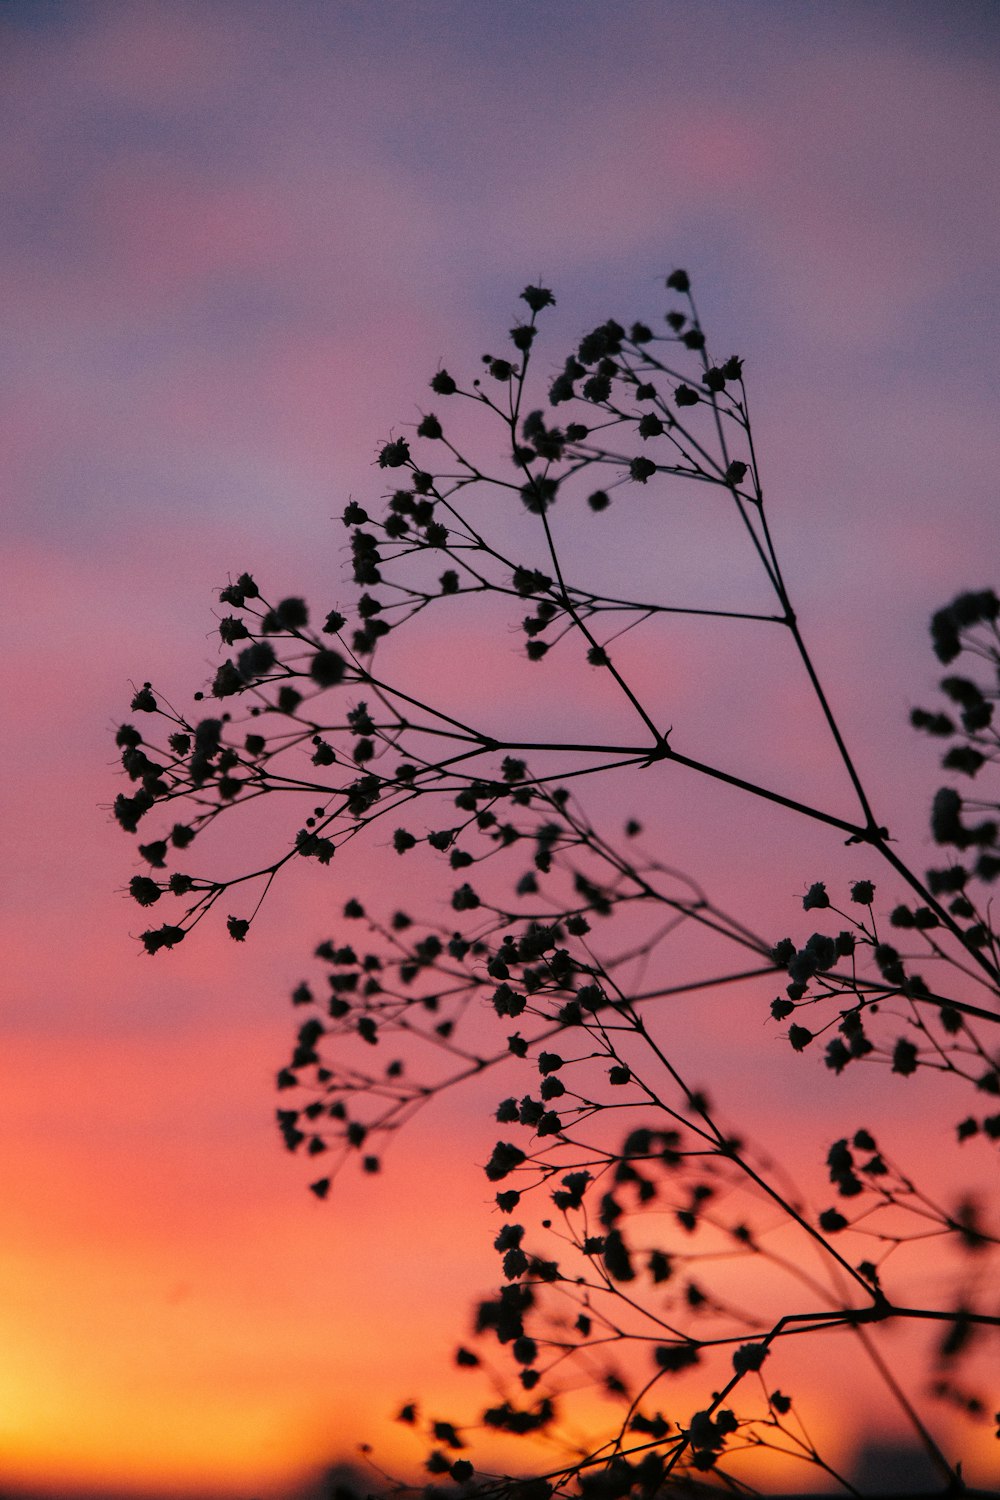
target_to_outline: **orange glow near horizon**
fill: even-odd
[[[199,1168],[189,1139],[160,1140],[147,1167],[132,1141],[103,1149],[101,1174],[89,1170],[87,1145],[61,1142],[59,1180],[53,1180],[51,1146],[17,1138],[0,1184],[7,1217],[2,1280],[19,1291],[0,1325],[7,1352],[3,1443],[7,1481],[198,1491],[284,1493],[291,1474],[315,1471],[325,1462],[357,1460],[358,1443],[374,1440],[376,1462],[398,1473],[418,1474],[424,1446],[409,1429],[388,1422],[402,1402],[419,1394],[424,1414],[462,1419],[490,1396],[479,1376],[450,1367],[453,1348],[466,1338],[467,1309],[493,1286],[494,1258],[488,1244],[497,1223],[475,1161],[454,1162],[450,1140],[456,1129],[485,1156],[492,1130],[451,1109],[431,1132],[421,1131],[389,1153],[382,1182],[337,1181],[331,1203],[322,1206],[289,1182],[283,1159],[266,1176],[254,1160],[240,1182],[246,1142],[216,1142]],[[851,1362],[851,1384],[835,1383],[793,1344],[773,1359],[773,1384],[794,1391],[813,1437],[838,1464],[850,1462],[850,1424],[862,1389],[874,1408],[882,1403],[878,1381]],[[113,1075],[128,1075],[140,1051],[119,1046],[91,1055],[80,1110],[96,1111],[100,1097],[113,1101],[117,1123],[142,1117],[141,1090],[120,1092]],[[484,1464],[548,1462],[551,1447],[485,1438],[477,1453]],[[734,1269],[729,1295],[750,1308],[778,1307],[759,1268]],[[615,1408],[596,1393],[575,1405],[568,1435],[581,1435],[613,1421]],[[166,1078],[202,1087],[197,1058],[184,1046],[163,1049]],[[756,1482],[780,1489],[797,1487],[797,1465],[755,1457]],[[663,1390],[663,1409],[679,1418],[699,1396],[698,1382],[683,1378]],[[150,1116],[157,1130],[183,1110],[169,1094]],[[848,1336],[827,1340],[835,1368]],[[785,1163],[793,1173],[810,1165],[792,1154]],[[56,1097],[66,1085],[56,1075],[49,1082]],[[114,1448],[108,1446],[109,1411],[113,1411]],[[274,1159],[262,1139],[252,1149]]]

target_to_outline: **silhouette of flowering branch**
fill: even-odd
[[[484,374],[462,386],[443,368],[430,381],[434,395],[494,424],[501,451],[487,463],[433,413],[379,447],[377,462],[395,484],[378,516],[351,500],[344,513],[358,595],[351,620],[336,607],[317,625],[301,597],[268,601],[247,572],[221,590],[220,642],[229,652],[206,691],[214,712],[178,713],[145,682],[131,704],[164,731],[157,748],[131,723],[117,733],[131,790],[115,799],[115,818],[132,834],[153,810],[174,822],[138,849],[150,872],[132,877],[129,894],[144,908],[179,899],[180,917],[141,934],[147,953],[175,947],[229,892],[256,891],[249,915],[228,915],[229,935],[243,942],[272,882],[294,860],[330,861],[387,817],[393,856],[442,862],[451,887],[447,920],[371,916],[352,898],[343,920],[363,924],[365,942],[329,938],[316,950],[325,978],[293,990],[301,1018],[288,1064],[278,1073],[280,1131],[289,1150],[325,1163],[311,1190],[325,1198],[338,1169],[354,1158],[373,1176],[395,1131],[446,1090],[514,1065],[524,1081],[494,1107],[503,1134],[484,1168],[505,1221],[495,1239],[505,1284],[478,1312],[477,1339],[496,1339],[515,1368],[493,1376],[501,1399],[480,1416],[486,1431],[550,1438],[560,1456],[531,1491],[615,1497],[710,1473],[728,1479],[733,1457],[766,1448],[812,1464],[852,1489],[818,1452],[791,1397],[765,1383],[761,1367],[790,1340],[847,1331],[876,1369],[948,1483],[958,1477],[872,1339],[869,1325],[899,1322],[940,1327],[932,1393],[978,1418],[984,1404],[953,1378],[969,1347],[999,1324],[986,1290],[998,1240],[975,1201],[942,1204],[859,1128],[831,1143],[826,1166],[840,1206],[812,1207],[689,1086],[668,1042],[673,1009],[688,995],[784,975],[786,992],[770,1003],[794,1054],[824,1037],[827,1069],[879,1065],[903,1079],[924,1068],[990,1096],[1000,1093],[1000,1069],[985,1032],[1000,1018],[1000,950],[984,888],[999,876],[997,804],[945,787],[933,799],[932,836],[963,858],[921,877],[896,850],[860,777],[801,633],[765,512],[740,357],[713,363],[685,272],[666,280],[685,305],[666,312],[666,333],[609,320],[586,336],[547,387],[548,409],[573,417],[560,425],[533,403],[536,320],[555,300],[543,286],[524,289],[530,318],[510,330],[515,358],[484,356]],[[847,925],[774,945],[642,848],[634,821],[619,845],[600,834],[569,787],[620,771],[693,772],[826,827],[881,861],[912,893],[883,921],[870,878],[855,881],[843,908],[815,881],[801,904]],[[853,819],[684,752],[661,704],[644,700],[616,643],[677,615],[785,629],[858,810]],[[774,613],[591,588],[588,562],[553,518],[582,499],[592,513],[642,498],[651,484],[687,492],[692,485],[727,506],[774,599]],[[473,697],[457,712],[447,686],[398,675],[388,639],[472,595],[488,620],[496,606],[520,609],[525,658],[543,672],[576,651],[607,681],[622,711],[621,737],[532,734],[513,704],[502,731]],[[230,877],[165,871],[234,807],[279,794],[294,800],[296,832],[274,856]],[[992,684],[952,674],[941,687],[961,716],[914,710],[914,726],[953,742],[943,767],[971,779],[1000,759]],[[961,595],[932,619],[934,650],[947,665],[964,652],[997,675],[1000,603],[990,590]],[[471,1428],[432,1419],[427,1471],[491,1493],[532,1487],[477,1472],[463,1452]],[[618,1404],[607,1431],[567,1451],[559,1412],[582,1382],[597,1382]],[[908,1252],[931,1237],[959,1259],[949,1298],[912,1300]],[[680,1423],[651,1406],[664,1386],[702,1365],[712,1400]],[[727,1271],[751,1259],[783,1311],[749,1311],[732,1304]],[[666,957],[695,931],[704,968],[664,983]],[[970,1114],[957,1127],[958,1140],[1000,1138],[1000,1116]],[[459,1364],[486,1367],[485,1355],[460,1349]]]

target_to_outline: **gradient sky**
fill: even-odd
[[[214,931],[150,963],[130,940],[143,924],[124,894],[136,852],[108,815],[117,784],[112,732],[146,677],[183,702],[217,663],[211,608],[229,573],[248,568],[273,591],[322,598],[342,587],[344,501],[379,493],[373,455],[394,425],[414,420],[438,362],[467,369],[505,334],[521,287],[539,278],[558,293],[545,344],[554,363],[594,321],[657,314],[656,278],[687,265],[708,327],[744,357],[771,516],[816,654],[866,770],[885,777],[885,805],[920,853],[934,759],[905,729],[906,712],[935,682],[926,617],[960,589],[996,583],[1000,13],[995,4],[633,0],[177,1],[7,0],[0,7],[0,127],[5,665],[3,955],[0,1211],[0,1476],[11,1483],[287,1493],[300,1474],[368,1439],[390,1463],[420,1456],[386,1420],[408,1395],[454,1388],[448,1362],[472,1297],[493,1283],[492,1223],[479,1167],[492,1139],[487,1103],[455,1100],[401,1142],[378,1186],[343,1176],[331,1203],[317,1204],[274,1136],[272,1079],[289,1043],[288,994],[346,889],[289,881],[245,950]],[[727,801],[707,807],[694,863],[759,896],[752,820]],[[780,754],[807,788],[826,776],[796,718],[796,689],[779,684],[767,708],[783,742],[748,747],[746,769],[764,774]],[[780,831],[762,914],[788,912],[817,871],[807,839]],[[824,1084],[806,1064],[760,1111],[759,1130],[802,1128]],[[702,703],[712,663],[687,654],[673,670],[679,705]],[[729,1022],[706,1012],[706,1046],[724,1047]],[[456,1131],[483,1154],[454,1157]]]

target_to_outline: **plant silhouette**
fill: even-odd
[[[427,1438],[429,1483],[608,1499],[710,1480],[747,1491],[754,1453],[781,1453],[857,1494],[809,1436],[808,1415],[772,1375],[785,1343],[847,1335],[857,1359],[872,1364],[947,1488],[961,1487],[961,1466],[934,1434],[941,1403],[983,1423],[991,1408],[962,1372],[1000,1325],[989,1282],[1000,1240],[983,1201],[945,1201],[920,1183],[920,1161],[895,1160],[865,1124],[828,1132],[826,1201],[806,1202],[777,1166],[721,1117],[708,1090],[688,1078],[672,1041],[671,1004],[724,986],[780,1039],[779,1067],[875,1073],[884,1092],[919,1072],[948,1084],[939,1151],[981,1152],[984,1181],[1000,1138],[1000,958],[989,893],[1000,872],[997,806],[980,788],[1000,758],[993,713],[1000,690],[1000,601],[991,589],[958,594],[930,623],[946,706],[913,710],[913,727],[948,746],[929,821],[940,863],[924,873],[900,849],[879,815],[880,789],[863,781],[802,634],[769,525],[739,356],[714,360],[684,270],[665,279],[671,302],[658,328],[609,320],[586,335],[557,371],[536,378],[538,324],[555,299],[547,287],[529,286],[505,356],[485,355],[477,379],[433,374],[433,404],[409,437],[389,435],[376,454],[388,486],[378,506],[346,505],[355,598],[315,619],[301,597],[268,600],[247,572],[221,590],[220,640],[228,653],[191,714],[178,713],[146,682],[117,738],[128,780],[113,812],[128,833],[157,823],[129,892],[142,908],[167,903],[173,916],[141,934],[148,954],[175,947],[218,906],[235,941],[247,941],[268,888],[293,860],[351,871],[352,845],[379,830],[386,860],[415,862],[414,889],[444,872],[447,911],[381,910],[378,882],[351,899],[291,1000],[299,1015],[292,1053],[278,1073],[278,1124],[287,1148],[323,1164],[310,1189],[322,1199],[346,1163],[376,1176],[387,1144],[414,1114],[459,1084],[477,1090],[499,1127],[484,1176],[496,1189],[499,1290],[478,1307],[474,1347],[458,1347],[458,1365],[491,1372],[496,1396],[472,1421],[425,1419],[411,1402],[398,1415]],[[642,684],[640,641],[681,618],[779,640],[797,665],[802,699],[818,712],[839,784],[827,805],[740,773],[737,741],[727,736],[714,758],[686,753],[684,728]],[[787,920],[794,936],[762,935],[648,845],[635,818],[613,837],[586,810],[592,783],[648,797],[651,781],[685,773],[815,825],[818,851],[851,845],[861,866],[853,882],[816,879]],[[651,518],[662,531],[668,502],[709,507],[754,567],[763,605],[712,607],[648,589],[655,573],[629,545]],[[237,807],[282,795],[292,810],[287,841],[237,877],[187,873],[214,826]],[[894,1323],[933,1333],[919,1396],[889,1363],[873,1330]],[[516,1480],[476,1463],[482,1432],[533,1437]],[[505,691],[483,652],[511,653],[511,621],[542,688]],[[567,1438],[567,1414],[589,1386],[602,1388],[614,1416],[585,1442]],[[617,589],[585,581],[611,573],[588,540],[588,525],[612,507]],[[476,670],[457,684],[433,655],[462,629]],[[584,662],[593,670],[593,703],[567,703],[565,685]],[[941,1267],[931,1292],[910,1265],[931,1238]],[[762,1292],[751,1309],[733,1302],[732,1269]],[[502,1096],[493,1071],[519,1069],[518,1086]]]

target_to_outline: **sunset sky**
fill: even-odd
[[[662,316],[664,274],[685,265],[723,353],[742,354],[772,523],[814,652],[863,766],[918,867],[931,860],[925,805],[936,783],[934,750],[905,727],[910,706],[933,696],[927,617],[957,591],[997,584],[997,300],[1000,289],[1000,11],[992,1],[619,0],[6,0],[0,6],[0,242],[5,659],[0,1136],[0,1486],[290,1496],[303,1477],[370,1442],[388,1466],[418,1463],[423,1450],[390,1420],[404,1399],[476,1401],[450,1363],[473,1300],[496,1280],[495,1221],[481,1167],[491,1148],[493,1095],[452,1099],[398,1143],[377,1183],[346,1172],[322,1205],[274,1132],[274,1079],[292,1035],[287,998],[348,895],[379,875],[375,856],[278,886],[246,946],[208,923],[179,951],[146,959],[134,939],[145,924],[126,889],[140,862],[108,811],[120,784],[113,734],[144,679],[185,708],[219,663],[212,611],[219,587],[241,570],[328,607],[345,597],[343,506],[379,494],[378,445],[419,418],[438,365],[472,371],[484,349],[500,348],[528,281],[556,291],[543,357],[554,367],[596,321]],[[677,803],[658,785],[653,822],[671,850],[779,937],[821,873],[869,874],[798,828],[779,827],[762,872],[758,824],[734,801]],[[829,764],[798,716],[794,673],[764,705],[750,700],[744,773],[826,787]],[[805,1165],[826,1149],[809,1116],[833,1098],[835,1083],[804,1058],[762,1098],[744,1088],[755,1131]],[[678,716],[712,702],[708,650],[669,663]],[[706,1006],[702,1046],[739,1080],[726,1013]],[[845,1463],[858,1437],[845,1391],[824,1416]],[[900,1103],[902,1129],[919,1139],[923,1097],[916,1085]],[[755,991],[751,1048],[772,1049]],[[992,1450],[973,1446],[986,1482]]]

